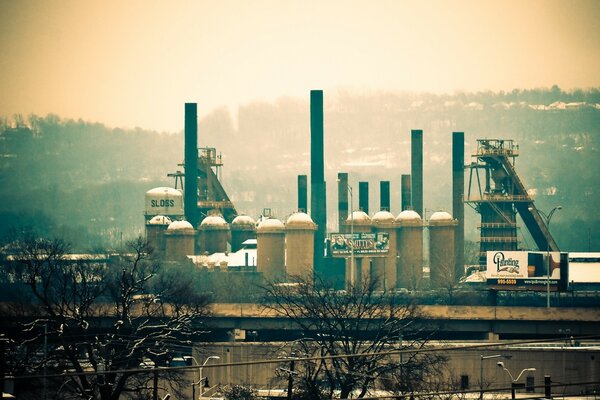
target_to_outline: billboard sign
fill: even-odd
[[[510,287],[517,289],[522,288],[537,289],[541,290],[549,284],[551,290],[564,290],[568,282],[568,253],[552,252],[506,251],[487,251],[487,263],[486,278],[488,285],[492,285],[502,289],[507,289]],[[548,276],[548,266],[550,266],[550,276]]]
[[[337,257],[349,257],[352,253],[352,248],[354,248],[354,256],[385,256],[389,250],[389,234],[381,232],[379,233],[355,233],[351,234],[345,233],[334,233],[330,234],[331,252],[332,256]]]
[[[528,252],[516,251],[487,251],[487,265],[486,278],[506,278],[511,279],[528,277]]]

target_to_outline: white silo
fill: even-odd
[[[154,250],[155,254],[163,258],[165,251],[165,237],[164,235],[167,228],[172,222],[167,216],[158,215],[150,219],[146,224],[146,239],[149,244]]]
[[[316,225],[308,214],[301,212],[296,212],[287,219],[285,227],[286,270],[287,275],[301,276],[312,280],[314,269],[313,263],[314,249],[314,235],[317,228]]]
[[[262,272],[265,279],[270,280],[280,280],[284,278],[285,274],[285,226],[280,220],[273,218],[269,218],[260,222],[257,228],[257,271]]]
[[[236,252],[242,248],[242,243],[249,239],[256,239],[256,221],[249,216],[245,215],[239,215],[235,217],[231,224],[231,251]]]
[[[372,225],[374,233],[386,233],[388,237],[389,248],[388,252],[380,257],[373,257],[371,274],[378,280],[378,287],[385,290],[395,289],[396,285],[396,255],[397,249],[396,236],[397,232],[395,218],[389,211],[379,211],[372,217]]]
[[[206,252],[209,254],[217,253],[218,252],[222,253],[227,251],[230,233],[230,229],[228,223],[219,215],[210,215],[203,219],[199,227],[199,250],[200,254]]]
[[[407,288],[413,290],[420,287],[423,275],[423,222],[419,214],[412,210],[404,210],[396,217],[397,231],[397,273],[396,286],[399,288]]]
[[[441,211],[432,214],[429,220],[429,243],[430,265],[430,284],[431,288],[449,287],[455,284],[460,277],[455,276],[455,251],[454,244],[457,221],[453,219],[449,213]]]
[[[187,255],[194,255],[195,237],[196,232],[188,221],[173,221],[168,227],[165,233],[166,245],[165,257],[169,261],[181,261],[185,260]]]

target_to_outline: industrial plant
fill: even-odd
[[[515,259],[520,251],[517,239],[517,214],[519,214],[538,247],[539,253],[524,261],[518,278],[539,278],[545,273],[543,265],[556,264],[561,279],[568,280],[567,267],[561,267],[561,255],[544,219],[514,168],[514,160],[519,154],[519,145],[508,139],[479,139],[470,163],[465,165],[465,140],[463,132],[452,132],[452,210],[434,212],[428,219],[424,218],[423,189],[423,130],[411,130],[411,172],[401,176],[401,211],[396,217],[390,211],[390,181],[379,181],[380,203],[374,212],[369,206],[369,182],[359,182],[357,208],[347,172],[337,174],[338,222],[337,232],[327,232],[326,187],[324,176],[324,144],[323,91],[313,90],[310,94],[311,157],[310,162],[310,206],[308,202],[308,175],[299,175],[297,181],[297,207],[284,222],[272,216],[268,207],[256,218],[238,212],[220,182],[221,155],[213,148],[198,146],[197,104],[185,103],[185,148],[184,171],[167,174],[175,180],[174,188],[160,187],[147,191],[145,197],[146,238],[166,262],[193,262],[197,267],[232,272],[254,272],[271,281],[292,281],[294,276],[330,278],[335,274],[342,287],[361,283],[366,279],[375,279],[382,290],[443,288],[456,285],[473,271],[484,275],[497,251]],[[480,214],[479,266],[465,268],[465,203]],[[494,283],[497,289],[517,281],[496,274]],[[527,282],[527,289],[542,290],[544,282],[540,279]],[[534,273],[534,263],[543,264]],[[558,283],[553,281],[552,290],[558,290]],[[465,171],[469,178],[465,186]]]

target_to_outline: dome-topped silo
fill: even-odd
[[[221,215],[209,215],[202,220],[199,227],[199,250],[200,254],[206,252],[209,254],[226,252],[228,249],[227,244],[228,246],[230,231],[229,225]]]
[[[145,194],[145,216],[146,220],[150,220],[153,217],[159,215],[167,216],[173,220],[178,218],[182,218],[184,214],[183,203],[183,195],[180,190],[168,187],[158,187],[147,191]]]
[[[348,232],[361,233],[368,233],[372,232],[372,221],[370,217],[365,212],[361,211],[353,211],[347,219],[346,222]]]
[[[236,252],[242,248],[242,243],[249,239],[256,239],[256,221],[249,216],[245,215],[239,215],[235,217],[231,224],[231,251]]]
[[[186,256],[194,254],[195,235],[196,233],[191,224],[186,221],[175,221],[170,224],[165,232],[166,245],[165,246],[166,249],[165,254],[166,259],[170,261],[180,261],[185,260]]]
[[[372,222],[373,232],[377,234],[387,234],[387,246],[389,246],[387,253],[377,257],[373,257],[371,276],[379,281],[378,287],[388,290],[396,287],[396,252],[397,246],[396,239],[397,233],[394,215],[387,211],[378,211],[372,218]],[[379,240],[377,242],[383,242]]]
[[[265,279],[270,280],[281,280],[285,275],[285,226],[280,220],[273,218],[269,218],[260,222],[257,228],[256,234],[257,238],[257,271],[263,273]]]
[[[316,225],[308,214],[301,212],[296,212],[287,219],[285,227],[286,271],[287,275],[294,275],[301,276],[312,279],[314,268],[313,264],[314,246],[314,234],[317,228]]]
[[[165,238],[164,234],[168,226],[172,222],[170,218],[160,215],[155,216],[146,223],[146,239],[148,243],[154,250],[157,255],[161,257],[164,256],[165,248]]]
[[[457,223],[448,212],[440,211],[432,214],[429,220],[429,243],[430,265],[430,286],[433,288],[448,287],[457,282],[460,277],[456,276],[455,269],[454,243],[455,237],[455,231]]]
[[[404,210],[396,217],[397,231],[397,236],[396,240],[397,246],[397,272],[396,286],[400,288],[407,288],[413,290],[420,287],[423,274],[423,222],[420,215],[416,212],[412,210]]]

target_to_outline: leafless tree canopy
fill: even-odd
[[[92,262],[88,259],[75,259],[67,257],[69,246],[60,240],[28,238],[14,243],[12,257],[5,257],[5,271],[15,283],[24,282],[31,293],[11,308],[14,320],[23,317],[30,321],[19,330],[17,322],[13,327],[19,333],[12,338],[15,350],[10,361],[11,373],[16,376],[66,373],[80,373],[67,379],[47,380],[44,389],[39,381],[17,381],[18,389],[25,389],[32,398],[40,396],[40,390],[47,390],[48,397],[67,398],[69,393],[81,398],[116,399],[125,394],[133,398],[148,396],[148,388],[152,386],[152,373],[124,373],[119,371],[164,364],[169,358],[191,346],[190,339],[202,318],[207,316],[210,310],[208,297],[193,290],[193,274],[184,266],[161,266],[156,260],[146,242],[141,238],[128,243],[127,253],[111,256],[111,261],[104,263]],[[90,371],[115,373],[83,375]],[[20,398],[28,398],[25,392]]]
[[[293,285],[266,284],[266,306],[288,317],[298,325],[303,332],[304,338],[295,342],[292,357],[305,357],[326,356],[319,360],[299,363],[295,372],[301,377],[295,393],[300,397],[313,398],[331,398],[336,390],[341,398],[347,398],[352,392],[358,397],[364,397],[370,388],[383,387],[399,392],[408,392],[416,389],[426,381],[436,365],[443,365],[444,357],[436,356],[429,357],[412,351],[422,348],[427,342],[426,338],[422,338],[416,328],[417,310],[411,303],[400,304],[393,295],[375,290],[377,283],[372,280],[343,291],[328,289],[318,280],[296,277]],[[387,354],[393,350],[410,350],[401,356],[397,353]],[[403,369],[405,373],[398,374]]]

